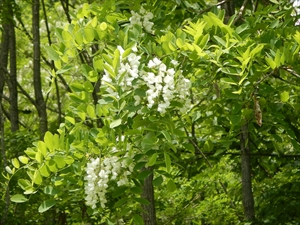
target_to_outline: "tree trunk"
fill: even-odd
[[[152,180],[153,182],[153,170],[151,167],[145,168],[145,166],[142,170],[142,171],[147,170],[152,171],[152,173],[144,180],[144,184],[142,188],[143,191],[141,197],[149,201],[150,204],[148,205],[142,205],[143,210],[142,216],[144,223],[144,225],[156,225],[156,216],[154,198],[154,190]]]
[[[246,221],[255,221],[254,202],[252,190],[251,173],[251,160],[250,155],[249,140],[248,127],[248,123],[246,123],[246,124],[242,126],[241,131],[240,139],[241,151],[241,162],[242,184],[242,198],[243,202],[244,214]]]
[[[19,123],[18,102],[18,98],[17,77],[17,72],[16,51],[16,40],[14,24],[13,19],[9,20],[8,28],[9,38],[9,48],[10,64],[9,79],[10,77],[8,84],[10,96],[10,115],[11,131],[14,132],[18,130],[19,130]],[[10,15],[13,15],[13,11],[11,6],[9,9]]]
[[[4,85],[6,83],[8,83],[8,75],[7,71],[9,51],[9,22],[12,18],[9,13],[8,11],[11,6],[9,6],[9,2],[5,1],[2,2],[0,2],[0,7],[2,8],[3,18],[2,35],[1,39],[0,52],[0,130],[1,134],[0,138],[1,148],[1,154],[3,162],[3,171],[5,171],[5,167],[7,166],[7,162],[6,155],[4,139],[4,115],[3,111],[2,104]],[[9,189],[8,185],[5,194],[5,205],[2,212],[1,211],[2,215],[0,223],[1,225],[5,225],[7,217],[10,201],[9,193]]]
[[[41,78],[40,69],[40,43],[39,22],[39,9],[40,7],[39,0],[33,0],[32,11],[32,15],[33,37],[33,69],[34,83],[34,87],[36,106],[39,118],[40,139],[43,139],[44,135],[46,132],[48,128],[46,105],[43,95],[42,90]]]
[[[235,14],[235,7],[234,0],[230,0],[221,5],[221,8],[225,10],[225,19],[224,23],[228,23],[229,20],[231,16]],[[224,0],[219,0],[219,2],[221,2]]]

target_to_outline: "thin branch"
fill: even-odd
[[[258,81],[254,83],[255,88],[256,87],[262,82],[266,79],[271,76],[276,72],[277,72],[277,69],[274,70],[270,72],[270,73],[263,77]]]
[[[292,75],[298,78],[300,78],[300,75],[293,70],[287,67],[280,67],[283,69],[287,71]]]
[[[200,11],[198,14],[201,15],[211,10],[213,7],[218,6],[225,4],[225,3],[231,1],[229,0],[224,0],[214,5],[210,6],[205,9]]]
[[[239,11],[237,16],[234,20],[232,24],[233,25],[239,20],[241,19],[245,10],[245,7],[248,1],[249,0],[244,0],[244,1]]]
[[[18,81],[17,85],[23,95],[25,95],[30,102],[36,107],[36,102],[23,88],[19,83]]]

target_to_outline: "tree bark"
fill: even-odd
[[[221,8],[225,10],[225,19],[224,23],[228,23],[229,20],[231,16],[235,14],[235,7],[234,0],[230,0],[221,5]],[[218,1],[221,2],[221,0]]]
[[[10,96],[10,115],[11,131],[14,132],[18,130],[19,130],[19,123],[18,102],[18,98],[17,77],[17,72],[16,51],[16,38],[15,33],[14,22],[11,17],[8,24],[9,42],[9,49],[10,63],[9,80],[8,84]],[[10,15],[13,15],[13,11],[11,5],[9,8]]]
[[[40,69],[40,42],[39,21],[39,11],[40,5],[39,0],[33,0],[32,9],[32,15],[33,37],[33,69],[34,83],[34,87],[36,106],[39,118],[40,139],[43,139],[44,135],[46,132],[48,128],[47,114],[46,107],[46,103],[43,96]]]
[[[2,8],[3,16],[3,23],[2,30],[3,30],[1,39],[0,52],[0,128],[1,134],[0,138],[1,146],[1,154],[3,162],[3,171],[5,171],[5,167],[7,166],[7,161],[5,148],[4,135],[4,115],[2,105],[4,86],[5,83],[8,83],[8,76],[7,71],[9,52],[9,33],[8,22],[11,17],[8,12],[9,8],[9,5],[7,1],[0,2],[0,7]],[[5,194],[5,205],[2,212],[2,217],[0,221],[0,224],[2,225],[6,224],[6,221],[9,207],[10,203],[9,190],[9,189],[8,185]]]
[[[148,205],[142,205],[143,210],[142,216],[144,223],[144,225],[156,225],[156,215],[155,208],[154,195],[153,180],[153,170],[151,167],[145,168],[145,167],[141,170],[143,171],[147,170],[152,171],[152,173],[144,180],[144,184],[142,188],[142,193],[141,197],[149,201],[150,204]]]
[[[241,162],[242,184],[242,199],[244,211],[244,216],[247,222],[248,221],[254,221],[255,219],[254,204],[254,200],[252,191],[251,172],[251,160],[249,144],[248,123],[246,123],[246,124],[242,126],[241,131],[240,139],[241,153]]]

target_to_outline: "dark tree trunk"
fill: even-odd
[[[12,17],[9,13],[9,8],[11,8],[8,1],[2,1],[1,3],[0,1],[0,6],[2,10],[3,15],[2,19],[3,19],[2,33],[0,49],[0,130],[1,134],[0,136],[1,150],[1,154],[3,162],[3,171],[5,171],[5,167],[7,166],[7,162],[5,149],[4,134],[4,115],[2,105],[4,86],[5,83],[9,83],[8,72],[7,70],[9,53],[9,24],[12,19]],[[9,192],[9,188],[8,185],[6,190],[5,197],[5,205],[2,212],[1,213],[2,215],[0,223],[1,225],[5,225],[6,223],[7,216],[10,202]]]
[[[230,0],[221,5],[221,8],[225,10],[225,21],[223,22],[228,23],[229,20],[231,16],[235,14],[235,7],[234,0]],[[219,2],[222,2],[222,0],[219,0]]]
[[[33,37],[33,67],[34,83],[34,87],[36,106],[39,118],[40,139],[43,139],[44,135],[46,132],[48,128],[47,114],[46,107],[46,103],[43,96],[40,69],[40,43],[39,22],[39,11],[40,5],[39,0],[33,0],[32,11],[32,15]]]
[[[13,20],[9,20],[8,28],[9,38],[9,49],[10,63],[9,80],[8,84],[10,96],[10,115],[11,131],[14,132],[18,130],[19,130],[19,123],[18,102],[18,98],[17,77],[17,72],[16,51],[16,40],[14,24]],[[10,15],[14,15],[11,7],[9,7],[9,8]]]
[[[141,169],[143,170],[147,170],[152,171],[152,173],[144,180],[144,184],[142,188],[143,191],[141,197],[149,201],[150,204],[148,205],[142,205],[142,207],[144,211],[142,214],[143,222],[144,220],[144,225],[156,225],[156,215],[155,208],[154,195],[153,180],[153,169],[150,167],[146,168]]]
[[[254,202],[252,190],[251,173],[251,161],[249,143],[248,125],[246,122],[246,124],[242,126],[241,131],[240,139],[241,151],[241,162],[242,184],[242,197],[244,212],[244,214],[246,221],[255,221]]]

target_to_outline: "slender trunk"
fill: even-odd
[[[9,22],[8,26],[9,38],[9,49],[10,63],[9,80],[8,84],[10,96],[10,115],[11,131],[14,132],[18,130],[19,130],[19,122],[18,103],[18,99],[17,78],[17,72],[16,51],[16,39],[15,32],[14,23],[12,19],[10,19]],[[13,11],[11,7],[9,7],[10,16],[11,15],[13,15]]]
[[[3,161],[3,171],[5,171],[5,167],[7,166],[7,162],[5,149],[4,134],[4,115],[2,109],[2,92],[0,92],[1,93],[0,100],[0,130],[1,134],[0,138],[1,142],[1,153]],[[3,208],[2,217],[0,223],[1,225],[5,225],[6,224],[6,220],[10,203],[9,191],[9,187],[7,184],[5,195],[5,207]],[[1,85],[0,83],[0,87],[1,89]],[[0,90],[3,91],[3,90],[4,89]]]
[[[58,82],[56,77],[55,76],[54,80],[56,91],[57,103],[58,115],[57,124],[57,128],[62,122],[62,112],[61,103],[60,92]],[[51,47],[52,42],[51,39],[51,35],[49,27],[47,13],[44,0],[42,0],[42,7],[44,15],[45,22],[47,33],[48,42]],[[54,61],[51,61],[51,69],[54,70],[55,70],[55,68]]]
[[[39,0],[33,0],[32,11],[32,15],[33,37],[33,64],[34,84],[34,88],[36,105],[38,113],[39,119],[40,138],[43,139],[45,133],[46,133],[48,125],[47,117],[46,104],[43,96],[42,89],[41,79],[40,68],[40,43],[39,22],[39,11],[40,5]]]
[[[242,126],[241,131],[240,139],[241,151],[241,162],[242,184],[242,198],[243,202],[244,214],[246,221],[254,221],[255,219],[254,204],[254,200],[252,191],[251,172],[251,160],[250,156],[249,139],[248,129],[248,125],[246,122],[246,124]]]
[[[3,171],[5,171],[5,167],[7,166],[7,161],[5,149],[4,134],[4,115],[2,106],[3,92],[4,88],[4,84],[7,83],[7,68],[8,64],[9,44],[9,34],[7,22],[7,18],[4,18],[4,23],[2,27],[2,33],[0,51],[0,128],[1,136],[0,134],[1,150],[1,154],[3,162]],[[3,208],[2,215],[0,223],[1,225],[5,225],[9,207],[10,200],[9,199],[9,190],[8,185],[6,190],[5,197],[5,207]],[[7,15],[4,13],[7,12],[8,7],[7,6],[7,2],[1,2],[0,5],[3,11],[3,15]]]
[[[224,23],[228,23],[229,20],[231,16],[235,14],[235,7],[234,0],[230,0],[221,5],[221,8],[225,10],[225,17],[224,21],[225,19]],[[221,2],[221,0],[218,1]]]
[[[153,180],[153,170],[151,167],[145,168],[145,167],[141,170],[147,170],[152,171],[152,173],[144,180],[144,184],[142,188],[143,191],[141,197],[149,201],[150,204],[148,205],[142,205],[143,210],[142,216],[144,223],[144,225],[156,225],[156,214],[155,210],[154,195]]]

